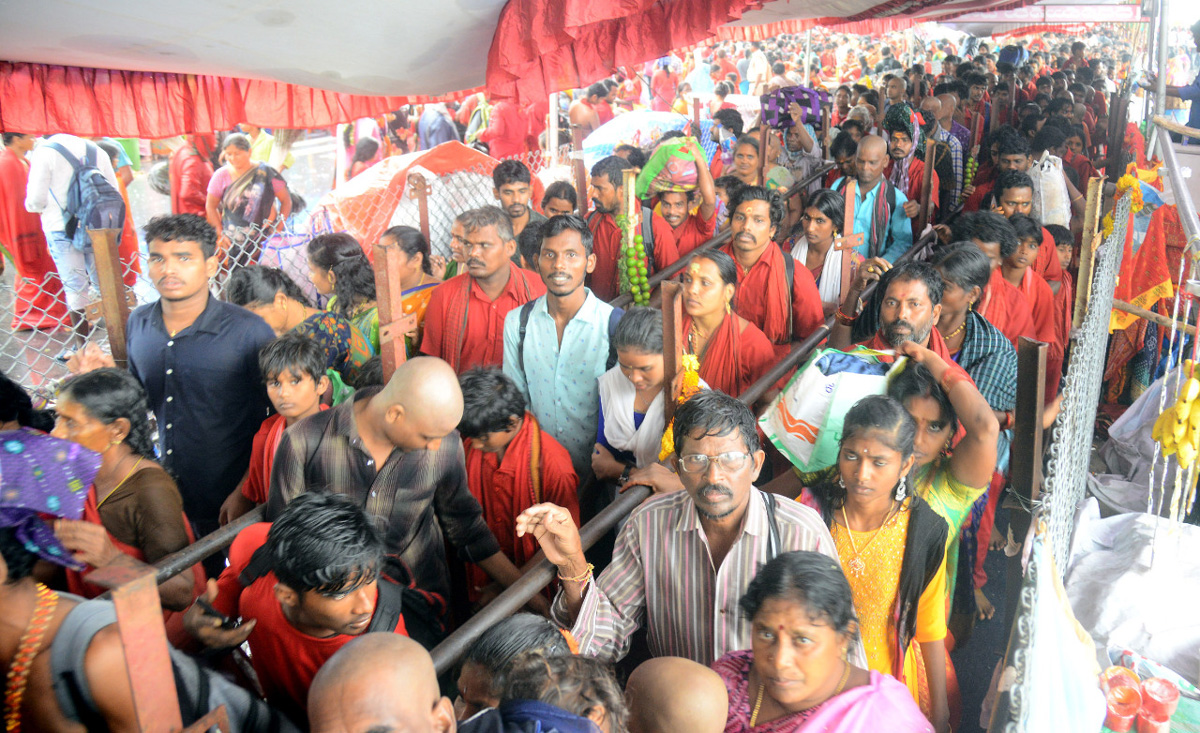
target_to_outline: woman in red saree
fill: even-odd
[[[86,581],[91,569],[113,564],[123,553],[150,564],[191,544],[193,538],[175,482],[154,460],[153,430],[147,417],[149,410],[145,390],[129,372],[111,367],[85,373],[66,383],[57,396],[58,417],[53,435],[79,444],[100,454],[101,466],[88,492],[82,521],[59,520],[54,528],[62,544],[90,568],[82,573],[67,571],[66,586],[71,592],[88,598],[100,595],[106,589]],[[205,588],[204,572],[197,566],[161,583],[159,587],[169,639],[177,644],[186,642],[189,637],[182,627],[182,613]]]
[[[775,351],[770,341],[761,330],[732,311],[731,305],[737,282],[736,264],[729,255],[719,251],[711,251],[695,258],[682,275],[685,314],[682,325],[685,352],[697,355],[700,363],[699,376],[713,389],[737,396],[770,370],[775,362]]]

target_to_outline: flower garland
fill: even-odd
[[[698,373],[699,367],[698,357],[694,354],[683,354],[682,359],[682,366],[683,370],[680,388],[680,393],[677,399],[677,404],[682,404],[702,390]],[[659,460],[665,460],[675,452],[673,433],[673,419],[665,431],[661,443]]]
[[[1131,213],[1136,214],[1144,208],[1144,201],[1141,189],[1141,184],[1138,178],[1132,175],[1127,174],[1120,177],[1117,182],[1114,200],[1121,198],[1127,191],[1131,197]],[[1115,224],[1112,211],[1102,218],[1101,228],[1103,236],[1106,240],[1112,235]]]

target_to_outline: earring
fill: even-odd
[[[897,501],[903,501],[907,495],[906,486],[906,476],[902,476],[896,489],[895,496]]]
[[[838,480],[837,482],[839,487],[844,490],[845,489],[845,485],[843,480],[841,476],[839,474]]]
[[[732,313],[731,306],[731,301],[727,301],[726,306],[726,311],[727,315]]]

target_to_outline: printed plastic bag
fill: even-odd
[[[698,173],[695,156],[687,149],[689,138],[673,138],[658,146],[637,177],[636,186],[637,197],[644,199],[661,192],[687,192],[695,189],[698,184]]]
[[[849,352],[827,349],[820,350],[795,374],[773,405],[759,420],[759,426],[770,441],[801,471],[810,472],[826,468],[836,462],[845,414],[862,397],[884,393],[889,379],[902,369],[906,359],[902,356],[893,363],[882,362],[880,358],[889,354],[864,348],[857,348]]]

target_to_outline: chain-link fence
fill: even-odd
[[[1018,610],[1005,664],[1013,680],[1006,702],[1008,709],[996,713],[992,720],[1007,720],[1006,726],[992,729],[1013,733],[1039,729],[1031,721],[1028,706],[1031,691],[1051,677],[1061,675],[1061,669],[1039,667],[1029,663],[1030,650],[1039,643],[1035,619],[1040,603],[1056,603],[1058,598],[1042,598],[1038,575],[1055,571],[1060,581],[1065,573],[1076,508],[1084,497],[1093,433],[1103,376],[1108,339],[1108,327],[1132,199],[1128,195],[1117,201],[1112,234],[1096,250],[1090,291],[1080,329],[1074,334],[1067,373],[1062,385],[1063,401],[1047,455],[1043,492],[1034,510],[1033,543],[1051,550],[1044,558],[1053,558],[1053,566],[1045,566],[1041,551],[1032,551],[1021,586]],[[1035,532],[1039,522],[1045,522],[1045,531]]]

